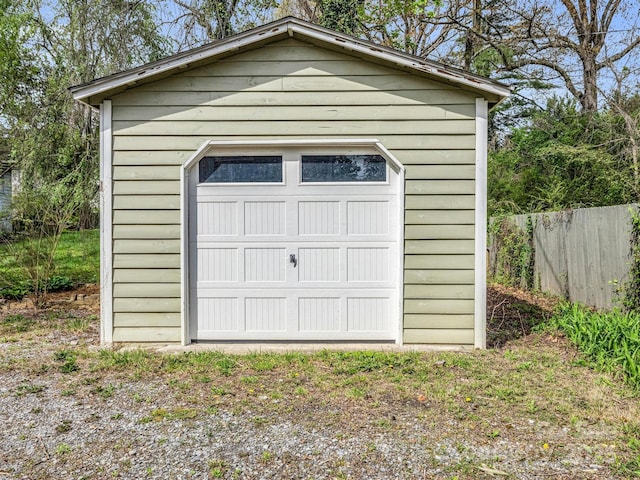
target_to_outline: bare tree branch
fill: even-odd
[[[580,98],[581,93],[575,85],[569,73],[562,67],[558,63],[543,59],[539,58],[535,59],[525,59],[511,63],[508,67],[509,70],[513,70],[527,66],[536,65],[548,68],[556,72],[563,80],[567,88],[575,98]]]
[[[573,3],[569,0],[560,0],[565,7],[569,13],[571,19],[577,32],[579,37],[584,37],[586,33],[584,29],[584,25],[581,21],[581,15],[578,11]]]
[[[640,37],[637,37],[625,48],[621,51],[615,54],[609,56],[602,61],[597,64],[597,68],[600,69],[609,66],[625,57],[640,45]]]
[[[603,14],[601,23],[599,27],[599,31],[608,32],[614,17],[618,9],[620,4],[620,0],[610,0],[606,5]]]

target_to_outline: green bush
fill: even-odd
[[[533,237],[534,226],[532,216],[528,215],[526,221],[525,228],[519,227],[512,218],[504,217],[498,217],[492,220],[489,227],[489,234],[492,251],[492,259],[489,274],[491,281],[528,290],[535,288],[534,281],[534,274],[535,252]]]
[[[640,314],[633,312],[623,312],[616,310],[609,312],[598,312],[592,311],[579,304],[563,304],[550,321],[551,326],[555,327],[564,332],[569,339],[600,369],[620,375],[636,390],[640,390]]]
[[[0,287],[0,298],[3,298],[11,300],[20,300],[30,293],[34,292],[33,284],[29,280],[24,280],[8,286]],[[73,289],[75,285],[72,280],[65,276],[54,275],[48,279],[45,285],[41,285],[41,291],[43,291],[46,285],[46,292],[53,292],[64,291]]]
[[[0,298],[3,298],[11,300],[20,300],[26,296],[31,290],[29,283],[23,281],[10,286],[0,287]]]
[[[47,282],[47,291],[52,292],[70,290],[74,287],[74,283],[69,278],[65,276],[54,275],[49,278]]]

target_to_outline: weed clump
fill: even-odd
[[[640,314],[633,312],[623,312],[616,310],[609,312],[598,312],[592,311],[578,304],[563,304],[550,321],[550,325],[564,332],[571,341],[599,368],[605,371],[620,374],[636,390],[640,390]]]
[[[60,364],[59,366],[61,373],[71,373],[78,370],[77,359],[77,355],[76,351],[64,349],[54,353],[54,360]]]

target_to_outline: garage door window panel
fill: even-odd
[[[282,156],[209,156],[203,158],[199,163],[199,183],[282,183],[283,179]]]
[[[386,160],[381,155],[302,155],[301,159],[302,165],[302,183],[351,182],[386,182],[387,178]]]

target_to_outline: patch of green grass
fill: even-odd
[[[141,349],[121,351],[116,351],[105,349],[101,349],[98,354],[98,361],[94,364],[93,369],[97,371],[102,371],[106,370],[146,372],[153,370],[156,364],[163,359],[153,355],[147,351]]]
[[[99,279],[99,258],[100,254],[99,237],[99,230],[84,230],[82,231],[71,231],[63,233],[54,260],[57,270],[58,275],[67,277],[73,282],[77,284],[98,283]]]
[[[347,396],[355,399],[359,399],[363,398],[367,395],[367,391],[365,389],[361,388],[352,388],[346,392]]]
[[[78,370],[77,359],[77,353],[72,350],[63,349],[58,351],[54,353],[54,360],[59,363],[59,368],[62,373],[70,373],[74,372]]]
[[[170,420],[179,420],[192,419],[198,417],[198,410],[191,408],[179,408],[171,409],[159,408],[154,410],[150,413],[150,417],[152,421]]]
[[[625,423],[622,427],[622,433],[625,435],[627,446],[631,453],[631,455],[626,458],[621,458],[617,457],[614,466],[614,471],[621,475],[631,478],[640,478],[640,425],[636,425],[629,423]]]
[[[299,386],[294,390],[294,394],[297,395],[306,395],[309,393],[307,389],[301,386]]]
[[[100,396],[101,398],[106,399],[112,397],[115,392],[116,388],[113,384],[108,384],[103,386],[101,385],[96,386],[92,391],[92,393],[94,393]]]
[[[212,379],[211,376],[198,374],[194,376],[194,380],[197,382],[206,384],[207,383],[211,383]]]
[[[56,433],[60,434],[69,432],[72,428],[72,424],[71,421],[67,420],[63,420],[60,424],[58,424],[55,428]]]
[[[258,427],[261,427],[267,425],[268,421],[265,417],[259,416],[254,416],[251,420],[254,425]]]
[[[87,331],[91,328],[92,324],[98,322],[98,317],[94,315],[92,315],[85,317],[81,317],[69,316],[65,319],[65,323],[64,327],[69,331],[78,333]]]
[[[26,383],[27,384],[22,384],[16,387],[15,396],[22,396],[30,394],[34,394],[39,393],[45,390],[46,386],[36,384]]]
[[[71,453],[72,449],[68,444],[64,443],[63,443],[56,446],[55,453],[58,455],[65,455]]]
[[[222,396],[229,395],[232,393],[224,387],[220,386],[213,386],[212,385],[211,390],[212,395],[217,396]]]
[[[82,231],[67,231],[62,234],[54,259],[55,270],[48,283],[48,287],[53,291],[66,289],[75,284],[99,283],[99,230],[84,230]],[[14,254],[16,246],[0,242],[0,269],[3,273],[3,281],[0,281],[0,289],[3,289],[3,295],[9,297],[13,296],[22,297],[29,291],[29,280],[25,272],[17,262]]]
[[[320,358],[326,359],[331,364],[335,366],[335,373],[341,374],[352,375],[361,372],[386,371],[391,371],[396,370],[406,374],[410,374],[415,372],[416,359],[420,357],[418,353],[410,353],[400,354],[392,352],[378,352],[366,351],[344,352],[334,352],[324,351],[319,354]]]
[[[237,361],[231,357],[225,356],[216,362],[216,366],[222,375],[226,376],[230,376],[232,374],[233,370],[237,365]]]
[[[0,331],[4,334],[10,334],[23,333],[28,331],[35,327],[36,323],[34,319],[26,317],[20,314],[16,314],[14,315],[7,315],[0,319]]]
[[[212,478],[223,478],[225,474],[228,470],[228,464],[223,460],[218,459],[209,461],[209,476]]]

